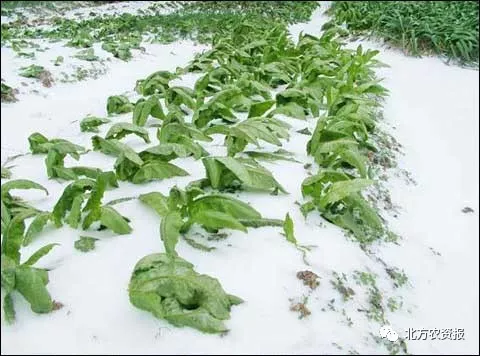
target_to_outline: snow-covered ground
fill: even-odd
[[[159,217],[136,199],[117,205],[118,211],[130,218],[133,231],[130,235],[116,236],[107,232],[95,233],[100,239],[94,252],[82,253],[72,247],[82,232],[65,227],[58,229],[48,228],[25,250],[25,256],[51,241],[61,243],[38,264],[51,269],[48,288],[53,298],[65,305],[62,309],[45,315],[35,315],[21,297],[14,298],[17,320],[12,326],[4,325],[2,311],[1,353],[133,353],[137,354],[182,353],[218,354],[222,353],[343,354],[354,350],[360,353],[384,353],[385,349],[374,342],[369,334],[378,335],[379,324],[371,322],[357,309],[366,307],[361,290],[350,277],[355,270],[370,271],[378,275],[377,284],[388,296],[402,296],[403,308],[386,314],[393,328],[403,337],[406,329],[463,328],[466,340],[454,341],[445,340],[407,341],[409,352],[450,354],[479,353],[478,289],[479,133],[479,71],[450,66],[435,58],[410,58],[395,50],[385,49],[374,43],[362,41],[363,48],[381,48],[380,59],[391,66],[378,71],[390,93],[384,105],[384,128],[401,143],[404,154],[398,157],[399,168],[409,171],[417,184],[408,183],[400,169],[390,170],[387,184],[393,203],[401,207],[397,218],[393,212],[385,215],[393,230],[403,238],[398,245],[390,244],[375,249],[375,254],[390,265],[404,270],[409,280],[407,287],[393,289],[382,265],[366,254],[337,228],[312,213],[305,221],[294,201],[301,200],[300,184],[308,175],[302,164],[312,162],[304,150],[309,136],[294,132],[305,127],[313,131],[315,119],[304,121],[287,119],[292,126],[291,139],[282,147],[292,152],[301,163],[279,161],[265,165],[290,194],[274,196],[242,193],[239,197],[249,202],[266,217],[282,219],[288,211],[295,222],[295,232],[300,244],[317,246],[306,256],[311,266],[305,265],[299,252],[273,227],[249,229],[249,233],[231,232],[226,240],[209,243],[218,249],[208,253],[194,249],[181,240],[177,248],[180,256],[193,263],[198,271],[218,278],[227,292],[240,296],[247,302],[232,309],[232,318],[227,322],[230,332],[224,337],[203,334],[190,328],[176,328],[130,305],[127,287],[135,263],[145,255],[164,250],[159,235]],[[107,96],[125,93],[133,97],[134,82],[160,69],[171,70],[184,65],[206,47],[184,41],[166,45],[145,45],[147,53],[136,53],[131,61],[105,61],[108,72],[98,78],[74,83],[57,83],[37,94],[26,91],[18,95],[19,102],[1,105],[1,163],[9,156],[28,151],[27,137],[36,130],[50,138],[61,137],[90,148],[90,135],[80,133],[79,121],[87,115],[105,116]],[[27,156],[14,160],[13,178],[29,178],[47,187],[51,195],[28,191],[17,193],[41,209],[50,210],[67,184],[47,179],[43,155]],[[104,201],[154,191],[165,193],[175,184],[182,186],[205,175],[202,163],[189,158],[174,161],[191,175],[142,185],[121,183],[120,188],[107,192]],[[321,276],[320,286],[311,293],[307,305],[312,314],[302,320],[290,310],[291,298],[298,302],[309,291],[296,277],[296,272],[308,269]],[[329,282],[334,271],[346,274],[358,297],[346,303]],[[113,168],[114,158],[90,151],[77,162],[67,159],[66,165],[89,165],[107,170]],[[323,6],[315,12],[310,23],[293,25],[290,32],[295,40],[300,30],[317,36],[325,19]],[[2,48],[2,77],[15,80],[18,68],[10,49]],[[213,154],[225,154],[221,137],[204,147]],[[123,140],[137,151],[147,146],[137,138]],[[192,86],[198,76],[188,75],[182,78],[181,85]],[[67,55],[71,49],[58,46],[52,56]],[[131,121],[131,113],[112,119],[116,121]],[[461,209],[470,206],[475,212],[464,214]],[[333,297],[336,312],[327,306]],[[155,137],[156,128],[148,128],[151,138]],[[104,135],[110,125],[103,125],[100,135]]]

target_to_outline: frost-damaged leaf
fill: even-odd
[[[290,216],[287,212],[283,226],[284,233],[287,240],[295,245],[297,245],[297,243],[296,239],[294,235],[294,226],[293,221]]]
[[[135,266],[129,285],[129,295],[131,303],[138,308],[150,312],[156,317],[165,320],[178,327],[187,326],[209,333],[219,333],[228,331],[222,321],[230,318],[231,306],[243,302],[240,298],[227,294],[216,279],[208,276],[199,274],[193,270],[193,265],[179,257],[165,254],[152,254],[141,259]]]
[[[47,313],[52,311],[53,307],[53,302],[45,286],[48,282],[48,273],[44,270],[34,268],[27,266],[19,266],[15,271],[15,281],[16,279],[15,288],[29,303],[31,307],[31,310],[37,313]]]
[[[23,246],[26,246],[32,242],[35,236],[41,232],[47,223],[52,217],[52,214],[49,212],[45,212],[38,214],[31,223],[25,235],[23,242]]]
[[[107,100],[107,112],[109,115],[114,114],[118,114],[131,112],[134,108],[134,106],[129,100],[126,96],[120,95],[116,96],[110,96]]]
[[[168,213],[169,209],[168,202],[168,198],[161,193],[159,192],[152,192],[144,194],[143,194],[139,196],[139,200],[146,204],[152,208],[162,217],[166,215]]]
[[[104,118],[94,117],[90,116],[85,118],[80,122],[80,126],[81,132],[99,132],[98,126],[111,122],[111,120]]]
[[[149,135],[147,130],[139,126],[129,123],[117,123],[112,125],[106,135],[104,139],[115,139],[119,140],[130,134],[134,134],[143,139],[146,143],[150,143]]]
[[[15,180],[11,180],[1,185],[1,195],[2,199],[7,196],[10,190],[17,189],[33,189],[42,190],[48,195],[49,193],[47,189],[41,185],[37,183],[30,180],[24,179],[19,179]]]
[[[166,214],[162,219],[160,226],[160,235],[165,247],[165,250],[168,255],[176,256],[177,254],[175,250],[175,247],[178,242],[178,240],[183,222],[181,215],[177,211],[173,211]]]
[[[127,234],[131,233],[132,229],[124,217],[119,214],[116,210],[110,207],[105,206],[101,208],[101,215],[100,220],[101,224],[105,226],[114,232],[118,234]]]
[[[132,180],[133,183],[138,184],[154,180],[160,180],[177,176],[187,176],[188,172],[172,164],[167,162],[157,161],[151,161],[140,167],[140,168],[133,177]]]
[[[75,249],[76,249],[82,252],[87,252],[93,250],[95,247],[95,242],[99,239],[87,236],[80,236],[80,239],[75,241],[74,244]]]
[[[52,243],[45,246],[44,246],[38,250],[33,254],[30,257],[27,261],[22,264],[24,266],[31,266],[33,265],[44,256],[48,254],[51,250],[51,249],[60,244],[54,243]]]

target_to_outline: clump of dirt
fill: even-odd
[[[45,70],[40,73],[39,78],[43,86],[49,88],[51,87],[53,83],[53,79],[52,74],[47,70]]]
[[[61,302],[53,301],[53,308],[51,309],[56,310],[58,310],[64,307],[64,306]]]
[[[474,211],[473,209],[467,206],[466,208],[465,206],[462,210],[463,213],[473,213]]]
[[[311,311],[307,308],[306,303],[307,302],[295,303],[292,302],[292,305],[290,306],[290,310],[296,312],[297,312],[300,314],[299,318],[301,319],[306,317],[311,314]]]
[[[303,281],[304,285],[305,285],[309,286],[312,290],[316,289],[320,284],[319,280],[318,282],[319,276],[312,272],[307,270],[304,271],[301,271],[297,272],[297,278]]]

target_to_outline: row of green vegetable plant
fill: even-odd
[[[352,232],[359,241],[366,243],[379,238],[386,230],[379,216],[360,193],[374,179],[365,157],[376,147],[368,136],[375,128],[376,98],[387,93],[374,79],[375,51],[345,50],[339,38],[346,33],[334,26],[319,38],[301,34],[297,45],[290,39],[285,24],[249,20],[232,25],[231,32],[214,37],[211,50],[196,56],[190,64],[174,73],[160,71],[136,82],[136,91],[144,97],[133,103],[125,96],[110,96],[106,106],[110,119],[88,117],[80,122],[81,131],[96,132],[99,125],[108,124],[118,114],[131,114],[132,123],[112,123],[104,138],[96,134],[91,137],[93,150],[117,157],[112,171],[106,172],[90,167],[64,167],[64,159],[68,154],[76,160],[86,149],[64,139],[49,139],[39,133],[32,134],[29,139],[32,153],[45,155],[48,178],[71,180],[51,212],[39,212],[6,194],[2,185],[2,229],[15,235],[2,241],[24,241],[23,230],[16,227],[24,216],[35,217],[29,241],[51,220],[58,228],[65,222],[74,228],[90,229],[95,222],[102,229],[107,228],[118,234],[130,234],[129,220],[102,200],[105,189],[118,187],[117,179],[137,184],[189,174],[169,161],[190,156],[203,162],[206,177],[190,183],[184,190],[173,186],[168,196],[155,192],[139,195],[139,199],[161,215],[159,230],[165,253],[155,253],[142,258],[133,270],[128,293],[132,304],[178,326],[190,326],[206,332],[226,332],[223,320],[228,319],[230,307],[242,301],[226,293],[215,279],[195,272],[192,265],[177,255],[176,243],[195,223],[211,233],[226,228],[246,232],[248,227],[281,226],[288,241],[304,252],[308,247],[298,245],[293,232],[293,222],[288,213],[284,220],[264,218],[253,207],[226,193],[244,190],[277,194],[287,192],[271,173],[256,160],[294,159],[290,153],[278,148],[289,135],[290,125],[278,115],[301,119],[320,116],[307,149],[319,165],[319,173],[303,182],[301,192],[312,200],[301,206],[304,214],[316,208],[329,221]],[[126,135],[135,134],[147,144],[152,142],[146,129],[151,116],[156,122],[158,143],[138,153],[121,141]],[[226,157],[212,156],[200,142],[210,142],[215,134],[225,135]],[[171,86],[171,80],[187,72],[203,72],[192,88]],[[277,150],[272,153],[259,151],[261,141]],[[4,256],[9,257],[2,245],[2,288]],[[4,206],[9,219],[3,220]],[[258,149],[246,151],[249,144]]]

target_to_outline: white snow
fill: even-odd
[[[264,164],[290,194],[274,196],[242,192],[241,199],[249,202],[266,217],[282,219],[288,211],[295,223],[295,233],[301,245],[317,245],[307,256],[310,266],[303,263],[301,254],[280,233],[282,229],[270,227],[249,230],[248,234],[230,231],[227,240],[207,243],[218,248],[209,253],[194,249],[181,240],[177,248],[180,256],[193,263],[197,271],[217,277],[227,292],[242,297],[247,302],[233,308],[227,325],[231,330],[227,336],[206,335],[189,328],[176,328],[130,305],[127,287],[135,263],[145,255],[164,250],[159,235],[159,216],[136,200],[119,204],[116,208],[131,219],[132,235],[119,236],[106,232],[83,232],[64,227],[60,229],[48,228],[29,246],[21,251],[23,260],[45,243],[61,243],[38,266],[52,268],[48,288],[53,298],[65,305],[62,309],[46,315],[35,315],[20,295],[13,298],[18,320],[11,326],[5,325],[2,311],[1,354],[41,353],[230,354],[252,353],[343,354],[350,350],[377,354],[386,352],[370,338],[370,333],[378,335],[379,324],[370,321],[356,309],[367,307],[362,291],[350,276],[354,270],[371,271],[378,274],[377,282],[380,289],[392,295],[391,283],[381,265],[369,257],[338,228],[324,221],[314,212],[304,219],[294,201],[301,201],[300,184],[308,175],[302,164],[313,161],[304,151],[309,137],[294,132],[307,126],[313,131],[315,119],[304,121],[287,119],[292,126],[291,139],[282,147],[294,153],[301,164],[281,161]],[[418,185],[408,184],[392,170],[387,184],[394,203],[401,207],[398,218],[384,214],[393,228],[403,238],[398,245],[390,244],[375,248],[375,254],[392,266],[404,268],[410,285],[393,291],[403,298],[404,308],[386,315],[401,337],[407,328],[465,328],[465,341],[407,341],[409,353],[478,354],[478,240],[479,80],[477,71],[446,65],[439,59],[406,57],[398,51],[386,49],[373,42],[362,41],[363,48],[381,48],[380,59],[391,66],[378,71],[390,93],[384,105],[385,129],[403,145],[404,155],[399,157],[399,167],[411,172]],[[172,70],[185,64],[206,47],[184,41],[166,45],[146,45],[147,54],[135,53],[131,62],[105,61],[109,72],[98,78],[75,83],[55,83],[53,87],[42,89],[43,96],[27,92],[18,95],[19,102],[1,105],[1,161],[14,154],[28,152],[27,136],[37,131],[51,138],[59,136],[90,148],[90,135],[80,133],[78,122],[88,114],[105,117],[107,96],[125,93],[132,95],[135,81],[161,69]],[[26,198],[41,209],[51,209],[66,185],[47,178],[43,155],[29,156],[14,160],[13,177],[33,179],[47,187],[51,195],[44,197],[41,192],[19,191],[18,195]],[[107,192],[104,201],[154,191],[165,193],[174,185],[184,186],[190,181],[204,176],[203,164],[190,158],[173,161],[191,175],[142,185],[122,183],[119,188]],[[321,285],[312,292],[307,305],[313,314],[301,320],[291,311],[289,297],[299,302],[309,289],[296,278],[296,271],[309,269],[321,276]],[[357,293],[353,301],[344,303],[329,282],[334,271],[348,274],[350,285]],[[67,160],[65,165],[89,165],[112,170],[114,158],[90,151],[78,161]],[[296,39],[300,30],[317,36],[325,19],[323,7],[315,12],[309,23],[291,26],[292,37]],[[19,64],[7,48],[2,48],[2,78],[15,80]],[[100,237],[95,251],[83,254],[72,247],[80,235]],[[213,154],[225,154],[221,138],[217,137],[206,149]],[[48,53],[52,59],[61,54],[66,58],[72,49],[58,45]],[[134,136],[123,141],[138,150],[148,146]],[[183,77],[182,85],[193,86],[196,76]],[[114,118],[114,122],[131,120],[131,113]],[[333,297],[338,311],[330,311],[327,304]],[[465,214],[460,211],[465,206],[473,207],[474,213]],[[354,323],[348,327],[342,308]],[[156,128],[148,128],[154,144]],[[104,135],[110,125],[103,125],[100,135]],[[430,247],[442,255],[434,255]],[[340,351],[333,342],[344,347]]]

